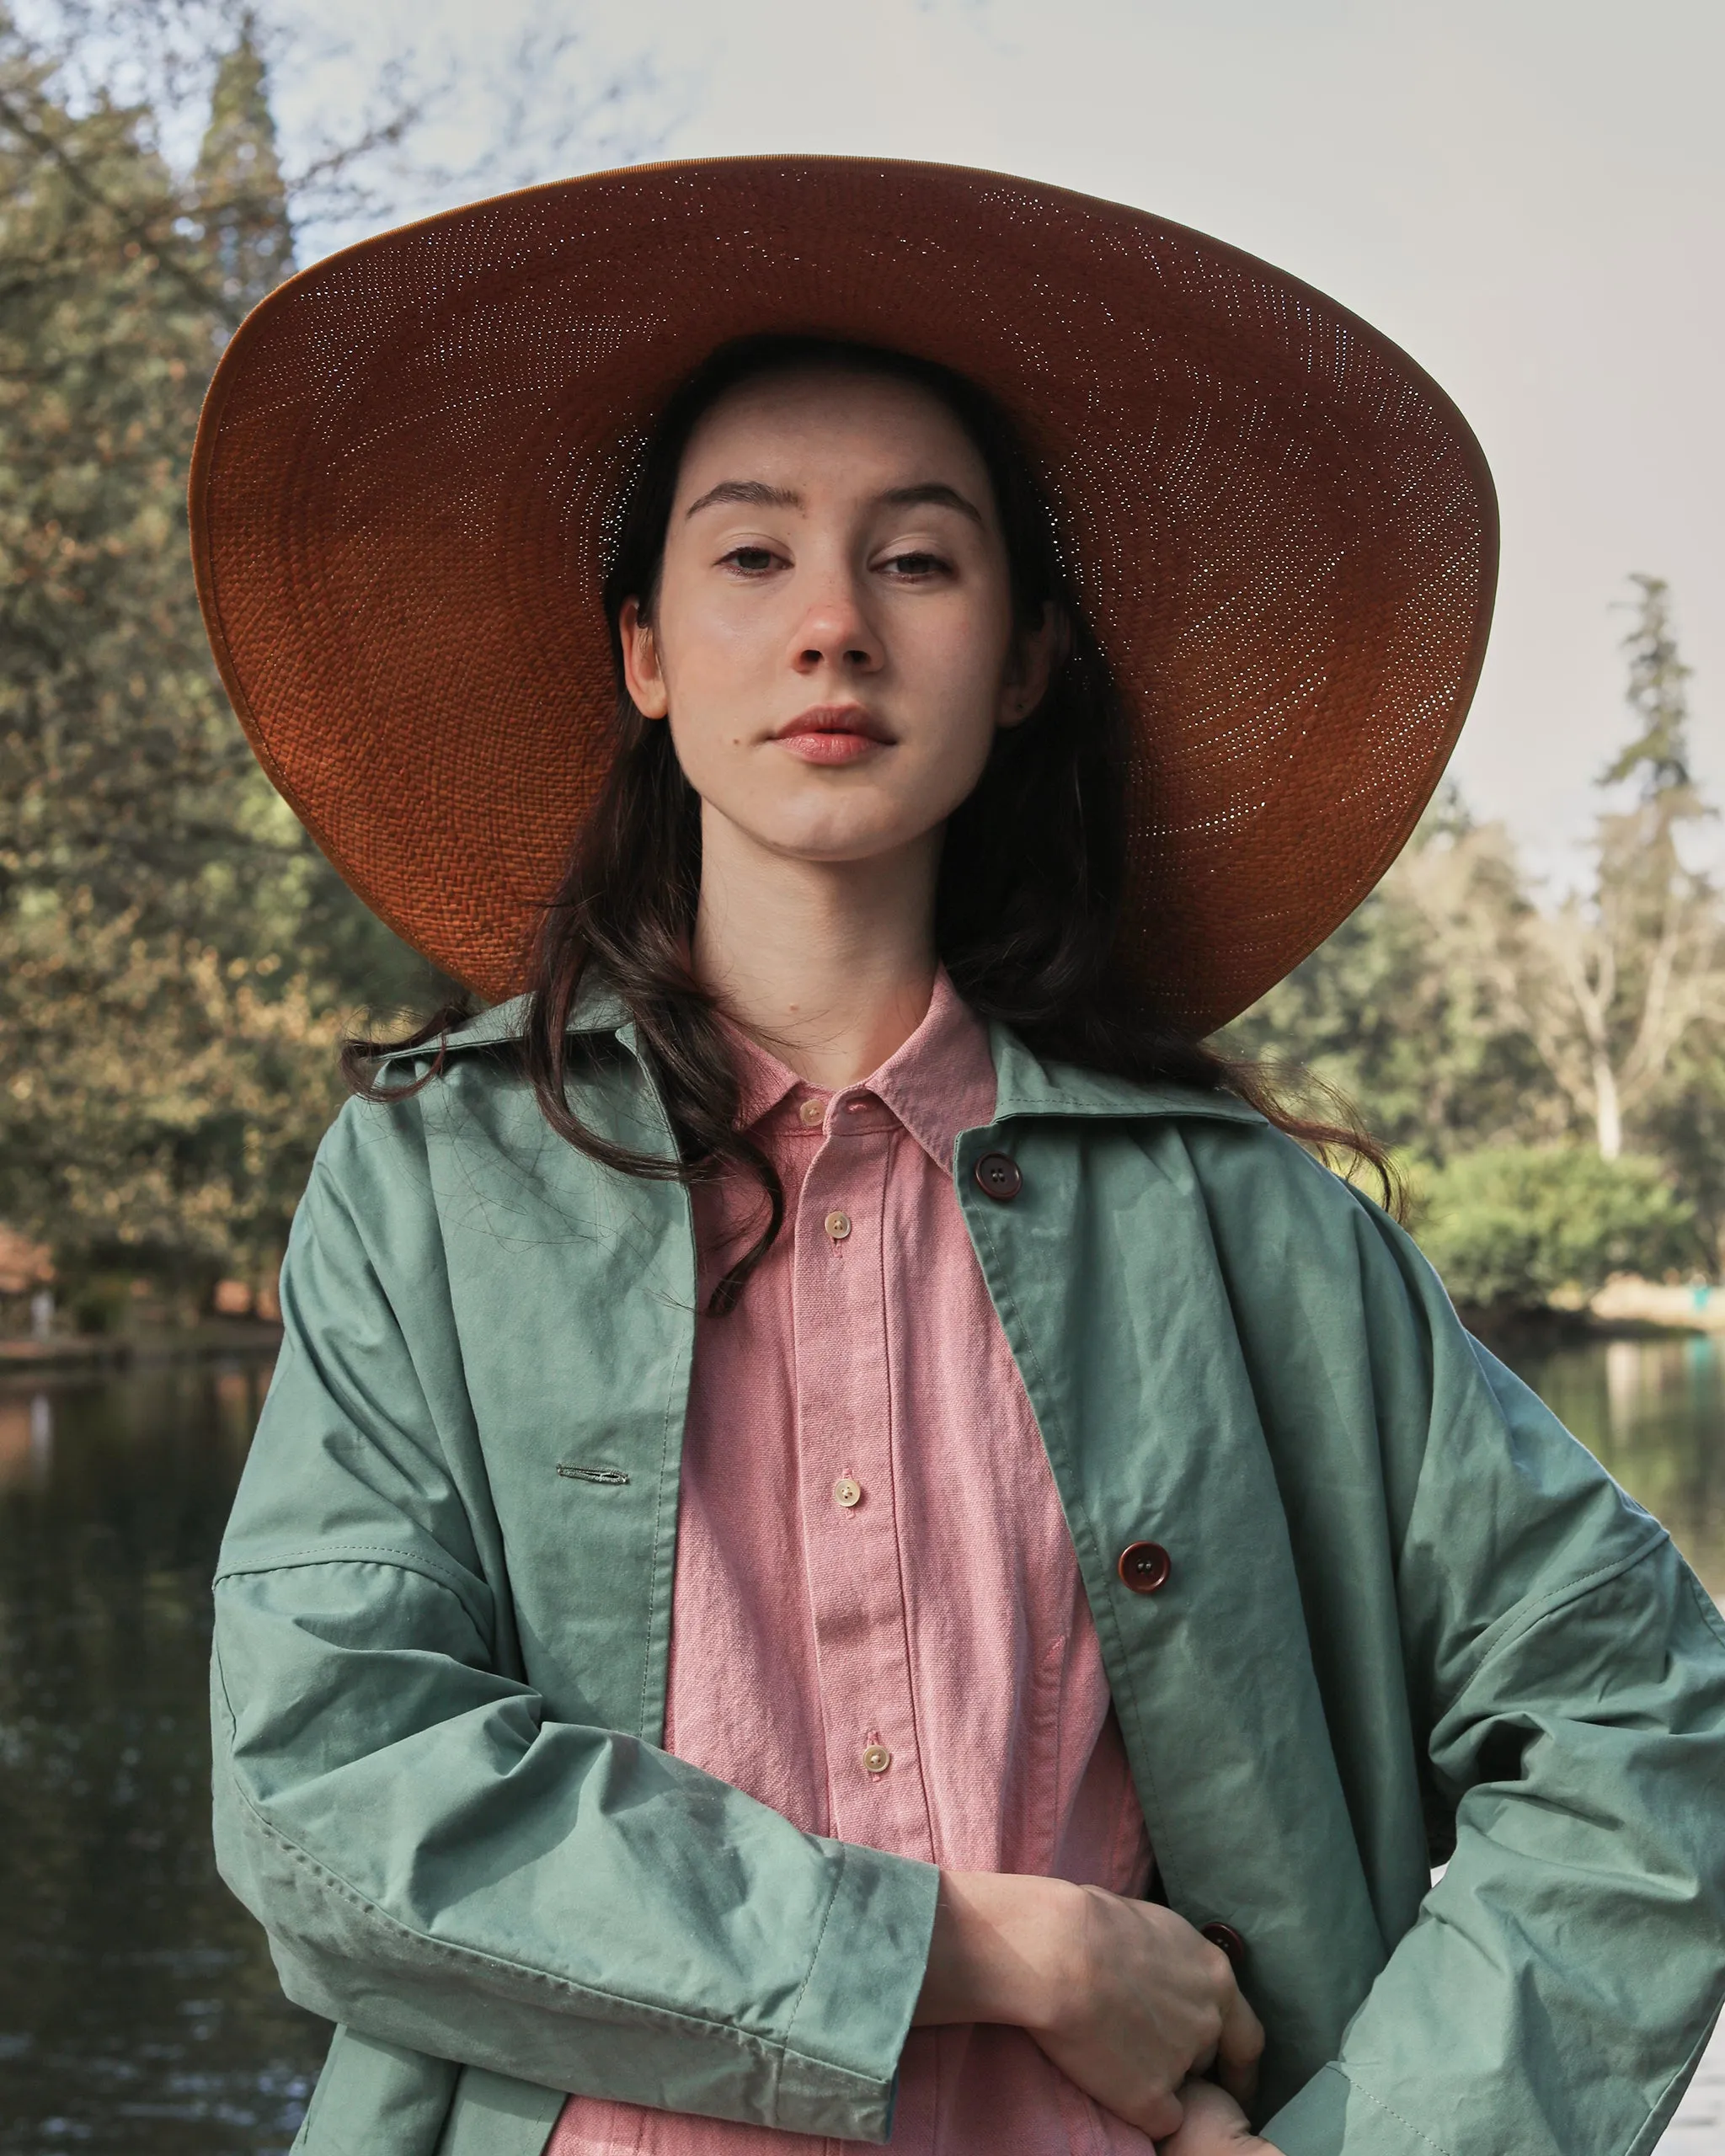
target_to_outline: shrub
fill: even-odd
[[[1702,1262],[1705,1255],[1693,1209],[1672,1188],[1658,1161],[1634,1155],[1607,1161],[1589,1148],[1496,1147],[1460,1155],[1420,1178],[1414,1224],[1418,1240],[1458,1303],[1479,1307],[1535,1309],[1564,1290],[1590,1296],[1616,1272],[1653,1276]]]

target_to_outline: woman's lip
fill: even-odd
[[[830,766],[848,764],[862,759],[892,742],[893,737],[883,725],[858,704],[813,707],[788,722],[772,737],[804,762]]]
[[[810,707],[777,730],[774,739],[784,741],[813,736],[839,736],[860,737],[876,743],[889,743],[893,737],[863,707],[855,704],[832,704]]]
[[[794,733],[784,732],[774,738],[791,754],[809,763],[829,766],[848,764],[878,753],[885,744],[872,735],[856,731],[809,730]]]

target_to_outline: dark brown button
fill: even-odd
[[[1201,1927],[1201,1936],[1224,1951],[1237,1974],[1242,1964],[1246,1949],[1242,1935],[1232,1925],[1218,1920]]]
[[[1133,1592],[1143,1594],[1155,1593],[1166,1583],[1172,1572],[1172,1561],[1165,1548],[1153,1542],[1137,1542],[1128,1546],[1120,1555],[1117,1568],[1120,1579]]]
[[[1023,1177],[1016,1161],[1008,1155],[1000,1152],[990,1152],[980,1157],[974,1169],[975,1180],[984,1193],[996,1202],[1007,1202],[1016,1198],[1023,1187]]]

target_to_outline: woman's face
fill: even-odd
[[[914,384],[822,369],[745,384],[715,404],[692,436],[678,476],[652,624],[628,601],[620,620],[627,686],[648,718],[668,718],[680,765],[705,806],[767,851],[809,860],[857,862],[900,849],[938,828],[978,782],[996,730],[1033,712],[1047,684],[1054,621],[1028,634],[1013,623],[1007,556],[986,468],[962,428],[937,398]]]

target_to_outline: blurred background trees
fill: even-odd
[[[215,74],[209,125],[193,172],[177,174],[157,147],[154,115],[99,97],[69,104],[51,61],[0,17],[0,1221],[52,1247],[63,1284],[92,1321],[136,1278],[202,1300],[218,1276],[268,1278],[316,1137],[337,1099],[331,1059],[346,1012],[416,1003],[430,986],[426,969],[353,900],[261,776],[229,713],[206,649],[189,572],[184,503],[188,459],[201,397],[224,340],[245,311],[292,268],[291,221],[250,18],[238,14]]]
[[[1725,905],[1715,884],[1685,854],[1713,811],[1697,796],[1690,766],[1685,681],[1664,583],[1637,574],[1625,646],[1631,738],[1599,780],[1602,804],[1583,887],[1543,902],[1501,825],[1475,825],[1454,788],[1445,787],[1381,885],[1329,941],[1230,1031],[1239,1049],[1300,1065],[1353,1100],[1368,1126],[1397,1148],[1411,1184],[1414,1225],[1458,1300],[1480,1310],[1513,1310],[1593,1293],[1614,1273],[1717,1275],[1725,1249]]]
[[[199,404],[222,344],[245,312],[293,269],[296,205],[362,187],[367,156],[401,142],[414,120],[409,97],[372,112],[361,141],[324,145],[307,172],[284,175],[270,110],[265,39],[238,0],[62,0],[69,35],[53,49],[0,13],[0,1220],[24,1246],[51,1247],[62,1299],[87,1324],[112,1322],[142,1281],[206,1307],[217,1282],[267,1287],[316,1139],[337,1102],[333,1052],[345,1024],[425,1006],[438,984],[344,889],[260,776],[226,707],[201,632],[187,558],[183,493]],[[1634,578],[1625,652],[1629,720],[1623,751],[1600,776],[1600,814],[1584,880],[1555,899],[1535,886],[1502,825],[1477,823],[1453,787],[1444,789],[1385,881],[1327,943],[1230,1031],[1231,1046],[1307,1070],[1350,1098],[1407,1170],[1418,1225],[1461,1300],[1501,1310],[1588,1293],[1614,1271],[1717,1273],[1725,1252],[1725,906],[1697,862],[1708,817],[1690,770],[1686,681],[1664,584]],[[164,101],[182,120],[188,81],[203,104],[201,144],[177,164],[162,150]],[[127,38],[158,45],[108,83],[67,71],[70,54],[126,49]],[[448,191],[478,192],[510,175],[488,171]],[[589,110],[614,115],[619,93],[601,86]]]

